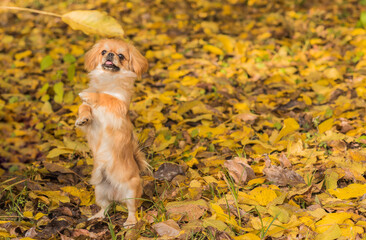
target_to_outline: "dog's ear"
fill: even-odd
[[[146,72],[148,68],[148,64],[147,60],[133,45],[129,44],[128,43],[129,55],[130,59],[129,64],[132,71],[136,73],[138,77],[141,77],[142,73]]]
[[[85,57],[85,61],[84,65],[85,69],[89,72],[93,70],[97,67],[98,63],[98,62],[100,59],[100,43],[97,43],[85,54],[84,59]]]

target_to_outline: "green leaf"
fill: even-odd
[[[67,73],[68,79],[69,81],[73,81],[75,74],[75,64],[71,64],[68,68],[68,75]]]
[[[199,130],[197,129],[193,129],[195,130],[192,130],[191,134],[190,134],[192,138],[196,137],[199,133]]]
[[[329,108],[328,108],[325,113],[325,115],[324,113],[325,118],[329,118],[333,116],[333,110]]]
[[[12,96],[9,100],[10,105],[12,103],[18,102],[19,98],[18,100],[18,96]]]
[[[48,55],[44,57],[41,62],[41,69],[42,71],[52,66],[53,62],[53,60],[50,55]]]
[[[82,30],[85,34],[90,35],[99,35],[107,37],[123,37],[124,32],[121,26],[114,18],[107,15],[107,13],[94,10],[80,10],[74,11],[62,15],[62,20],[69,25],[72,29],[77,30]]]
[[[363,27],[366,28],[366,11],[363,11],[360,15],[360,21]]]
[[[276,122],[275,121],[274,126],[277,130],[279,130],[283,127],[282,126],[280,122]]]
[[[72,104],[74,99],[74,95],[72,91],[69,91],[65,93],[64,98],[64,103],[67,104]]]
[[[59,82],[55,84],[53,88],[55,92],[55,96],[54,99],[56,103],[62,103],[64,93],[64,89],[63,88],[64,84],[61,82]]]
[[[77,60],[76,59],[72,54],[66,54],[63,58],[64,62],[69,63],[73,63]]]

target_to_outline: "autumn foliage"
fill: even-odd
[[[255,239],[362,239],[366,229],[366,124],[365,106],[366,94],[366,2],[362,0],[316,1],[266,0],[188,1],[120,1],[116,0],[76,1],[15,1],[3,4],[58,13],[62,18],[25,12],[0,10],[0,238],[52,239]],[[76,10],[96,10],[106,12],[124,27],[115,31],[132,42],[149,60],[149,71],[136,84],[130,115],[153,172],[152,176],[144,176],[144,194],[137,215],[139,222],[133,229],[123,229],[123,224],[127,217],[125,205],[117,204],[110,206],[107,219],[86,221],[97,210],[93,189],[89,182],[93,160],[83,134],[74,127],[80,99],[77,94],[87,87],[88,78],[83,66],[84,54],[103,33],[92,30],[82,32],[68,27],[67,13]]]

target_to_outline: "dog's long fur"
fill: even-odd
[[[85,67],[89,74],[90,79],[89,88],[79,94],[84,103],[79,108],[79,116],[75,124],[86,133],[86,137],[94,157],[94,166],[90,183],[95,184],[96,203],[101,207],[100,211],[90,219],[103,217],[106,209],[111,201],[126,202],[128,210],[128,217],[124,225],[125,227],[133,226],[136,222],[136,198],[140,198],[142,191],[141,181],[139,173],[148,167],[144,154],[140,150],[136,139],[133,133],[133,126],[129,118],[128,112],[135,79],[147,70],[147,60],[138,51],[135,47],[121,40],[113,39],[103,39],[96,44],[85,54]]]

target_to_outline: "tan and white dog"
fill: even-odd
[[[89,74],[90,79],[89,88],[79,94],[83,102],[79,109],[79,115],[75,124],[85,132],[88,143],[92,151],[94,159],[94,166],[90,183],[95,186],[96,203],[101,207],[100,211],[89,219],[104,217],[105,210],[112,201],[125,202],[128,209],[128,217],[123,226],[128,227],[136,225],[136,215],[135,217],[137,199],[141,197],[142,191],[140,172],[145,170],[148,166],[144,155],[140,150],[133,133],[133,126],[129,118],[128,112],[133,90],[135,79],[147,70],[148,65],[147,61],[134,46],[118,39],[104,39],[95,44],[85,55],[85,67]]]

